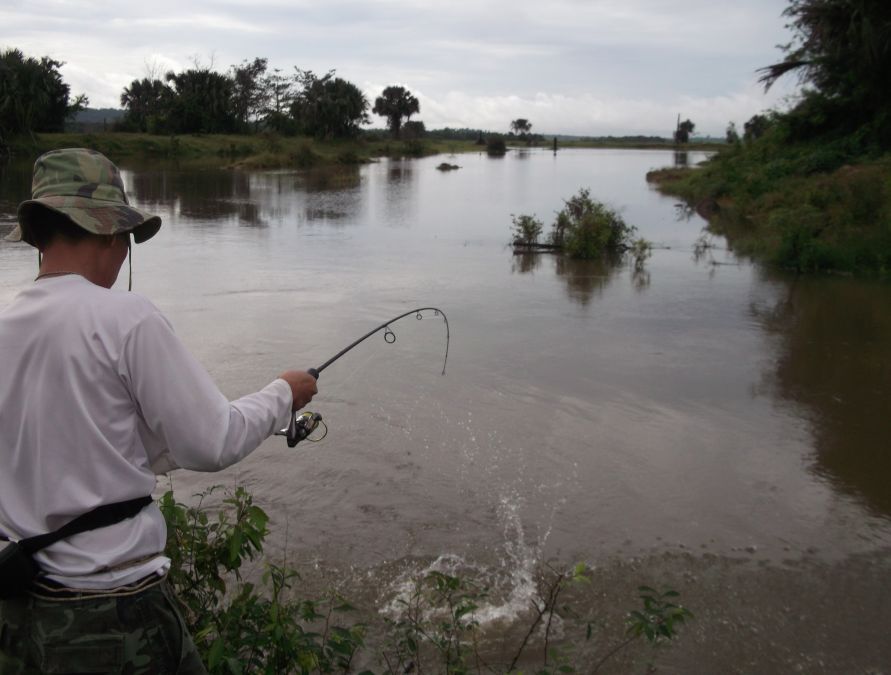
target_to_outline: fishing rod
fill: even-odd
[[[442,374],[445,374],[449,350],[450,334],[448,319],[443,311],[435,307],[424,307],[414,309],[399,315],[381,324],[353,342],[316,368],[310,368],[306,371],[317,380],[322,371],[363,342],[380,331],[384,331],[384,340],[389,344],[395,343],[396,335],[390,327],[391,324],[413,314],[418,321],[424,318],[423,312],[432,311],[434,316],[442,316],[446,329],[446,343]],[[299,414],[295,410],[291,416],[288,428],[274,433],[286,437],[288,447],[295,447],[301,440],[309,440],[315,442],[322,440],[327,434],[327,427],[322,420],[322,416],[318,413],[308,411]],[[321,425],[324,430],[323,436],[315,438],[308,438]]]

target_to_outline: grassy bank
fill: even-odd
[[[344,140],[320,141],[310,137],[288,137],[271,134],[241,135],[196,135],[162,136],[140,133],[107,132],[103,133],[67,133],[39,134],[33,139],[26,137],[16,139],[9,145],[13,157],[34,158],[49,150],[71,147],[85,147],[97,150],[113,159],[135,157],[210,162],[226,167],[254,169],[271,168],[307,168],[318,165],[365,163],[382,156],[401,157],[420,157],[444,153],[479,151],[479,146],[467,141],[417,140],[404,141],[352,139]]]
[[[795,145],[775,142],[769,137],[753,142],[727,147],[702,166],[689,169],[671,168],[650,172],[646,179],[657,184],[662,192],[680,197],[710,221],[710,231],[725,236],[735,251],[775,265],[806,272],[868,273],[886,275],[891,271],[891,154],[858,154],[849,149],[844,139],[828,142]]]

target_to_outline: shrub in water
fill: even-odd
[[[487,138],[486,149],[488,155],[497,157],[504,156],[507,150],[505,142],[502,138],[494,137]]]
[[[514,243],[530,245],[536,244],[543,230],[543,225],[541,221],[534,216],[526,215],[512,216],[512,221],[514,228]]]
[[[627,225],[617,211],[591,198],[589,189],[581,189],[577,194],[565,202],[565,206],[557,215],[551,234],[551,243],[561,247],[574,258],[595,258],[607,253],[621,252],[628,247],[635,228]]]

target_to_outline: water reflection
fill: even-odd
[[[512,260],[511,269],[512,273],[517,273],[524,274],[534,272],[540,268],[542,263],[543,255],[537,252],[521,251],[515,251]]]
[[[320,192],[359,189],[360,185],[360,167],[353,165],[324,167],[294,174],[296,185],[310,192]]]
[[[31,162],[11,161],[0,161],[0,230],[4,235],[17,220],[16,214],[18,203],[30,195],[32,166]]]
[[[651,276],[649,271],[643,267],[634,267],[632,271],[632,285],[636,292],[642,292],[649,288],[651,281]]]
[[[359,167],[355,166],[321,168],[298,175],[297,182],[304,192],[301,205],[301,215],[304,222],[343,225],[352,220],[361,209],[363,199]]]
[[[412,177],[412,167],[409,163],[410,160],[391,160],[388,167],[387,174],[388,183],[393,184],[398,184],[410,181]]]
[[[558,277],[562,278],[566,285],[566,289],[570,299],[586,307],[594,297],[600,297],[621,268],[621,258],[607,258],[596,260],[583,260],[575,259],[564,256],[557,256],[555,270]]]
[[[145,208],[156,209],[175,204],[180,216],[205,222],[213,221],[220,222],[235,220],[242,225],[259,226],[264,224],[256,201],[252,199],[251,174],[238,171],[209,170],[201,171],[187,171],[174,168],[163,168],[158,170],[122,171],[128,194]]]
[[[524,274],[533,273],[541,269],[544,260],[554,260],[554,274],[565,282],[568,297],[573,301],[586,307],[594,297],[599,297],[621,271],[627,267],[625,257],[621,255],[611,256],[594,260],[577,259],[551,253],[524,251],[514,251],[511,263],[511,272],[515,274]],[[643,266],[639,267],[631,266],[631,284],[635,291],[643,292],[650,286],[651,280],[650,272]]]
[[[888,421],[891,410],[891,287],[852,280],[800,278],[788,283],[784,296],[772,307],[753,307],[753,314],[779,341],[779,355],[769,381],[776,396],[803,408],[811,424],[815,450],[813,470],[833,483],[840,491],[856,496],[881,515],[891,516],[891,449]]]
[[[674,151],[674,167],[685,167],[689,165],[689,160],[688,151],[683,150]]]
[[[200,171],[173,168],[123,172],[128,193],[146,209],[172,207],[182,216],[191,220],[220,224],[235,221],[242,226],[261,227],[272,221],[284,220],[296,212],[299,219],[308,222],[327,222],[344,220],[357,213],[361,205],[361,183],[359,166],[336,166],[301,172],[259,172],[253,173],[213,169]]]

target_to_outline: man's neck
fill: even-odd
[[[71,243],[60,241],[52,244],[44,253],[39,270],[39,277],[48,276],[60,276],[64,274],[73,274],[81,276],[96,285],[110,288],[117,276],[117,270],[109,270],[109,264],[100,247],[90,242]]]

